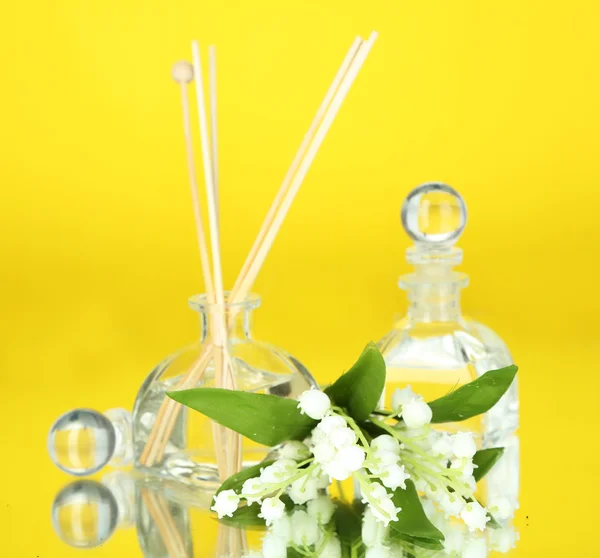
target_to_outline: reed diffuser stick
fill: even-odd
[[[188,89],[188,85],[193,79],[193,67],[188,61],[180,61],[173,66],[172,77],[180,86],[182,112],[188,174],[196,229],[196,233],[199,250],[205,289],[210,299],[214,299],[214,290],[210,267],[208,249],[205,235],[199,195],[194,157]],[[156,458],[159,447],[155,442],[160,435],[160,430],[165,420],[165,416],[174,401],[165,399],[161,405],[155,419],[156,428],[152,429],[139,461],[146,466],[151,466]]]
[[[359,48],[364,41],[357,36],[347,53],[316,114],[289,168],[264,220],[258,235],[245,261],[231,292],[231,300],[239,300],[238,294],[241,282],[247,274],[249,269],[256,257],[259,249],[267,233],[288,190],[292,180],[316,132],[319,125],[354,57]]]
[[[333,120],[376,39],[377,34],[373,32],[366,43],[360,38],[356,39],[348,52],[315,117],[281,186],[249,255],[236,282],[235,298],[230,294],[229,302],[238,302],[246,296],[266,256],[300,186]],[[154,428],[160,428],[160,435],[155,448],[159,459],[161,459],[181,408],[170,399],[166,419],[159,425],[155,423]],[[185,389],[195,385],[209,363],[214,347],[210,344],[205,348],[205,352],[178,384],[176,389]],[[203,131],[201,106],[204,106],[204,95],[200,83],[201,105],[198,99],[205,177],[207,172],[206,155],[207,136],[206,127],[206,115],[204,111],[204,134]],[[239,443],[233,443],[233,449],[238,455],[229,454],[229,459],[225,456],[228,469],[232,462],[241,467],[241,448]],[[221,373],[221,384],[230,388],[235,385],[234,377],[223,378]],[[199,58],[195,74],[201,78],[201,70],[198,51],[194,59]],[[223,327],[219,331],[222,338],[226,339],[227,329]],[[209,218],[211,206],[215,210],[215,196],[213,196],[213,204],[209,204]],[[227,362],[228,355],[222,345],[224,357],[223,361]],[[211,241],[214,241],[214,227],[211,227]],[[217,461],[224,456],[217,450]],[[206,180],[208,196],[208,188],[209,180]],[[223,319],[222,326],[226,326]]]
[[[217,218],[217,232],[220,232],[220,207],[219,184],[218,153],[218,135],[217,112],[217,71],[216,48],[213,44],[208,47],[208,71],[210,113],[211,133],[211,139],[212,169],[215,203]]]
[[[224,353],[227,349],[227,335],[224,310],[224,296],[219,236],[218,231],[217,209],[215,202],[215,190],[210,153],[206,109],[200,52],[198,42],[193,40],[192,49],[199,127],[201,142],[209,220],[215,293],[215,309],[213,339],[217,351]],[[219,473],[223,479],[234,473],[229,471],[227,456],[237,450],[230,448],[230,436],[226,430],[213,422],[216,439],[214,440],[217,453]],[[219,356],[215,351],[215,377],[217,386],[235,389],[235,382],[232,369],[222,367],[229,362],[223,355]]]
[[[366,43],[361,45],[355,54],[346,73],[313,138],[308,149],[293,178],[289,188],[258,249],[255,257],[248,268],[247,272],[240,282],[234,302],[243,298],[249,291],[267,255],[297,193],[324,139],[350,88],[370,51],[373,44],[377,37],[377,33],[373,32]]]

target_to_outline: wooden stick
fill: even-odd
[[[231,299],[237,301],[240,285],[256,257],[262,243],[288,190],[291,183],[320,123],[352,61],[363,41],[360,37],[357,37],[349,49],[312,122],[287,172],[275,198],[264,220],[258,235],[247,257],[231,292]]]
[[[209,223],[213,264],[212,268],[214,277],[215,297],[215,314],[214,319],[213,338],[216,347],[222,351],[226,351],[226,340],[227,334],[224,313],[224,297],[220,248],[212,167],[209,149],[209,144],[206,109],[200,52],[197,41],[192,41],[192,48],[193,61],[196,86],[196,95],[205,179],[205,186],[208,203]],[[221,436],[217,435],[215,446],[219,471],[221,475],[227,475],[227,453],[228,447],[222,443]],[[224,359],[214,358],[216,386],[225,387],[223,376],[229,373],[232,377],[232,372],[221,368]],[[215,430],[216,435],[223,431],[222,430],[219,425]],[[226,441],[228,437],[225,433]]]
[[[173,66],[172,73],[173,79],[180,84],[184,134],[189,181],[192,198],[197,238],[206,292],[212,301],[214,290],[211,274],[207,244],[204,229],[204,225],[201,211],[198,186],[196,176],[191,128],[190,107],[188,93],[188,84],[193,78],[193,67],[188,61],[180,61]],[[156,417],[155,422],[140,458],[140,463],[150,467],[154,462],[159,447],[155,445],[157,439],[160,435],[159,429],[164,421],[164,415],[172,405],[164,401]]]
[[[212,167],[215,203],[217,216],[217,230],[220,234],[219,226],[220,220],[219,187],[218,152],[218,137],[217,114],[217,75],[216,49],[214,45],[210,45],[208,48],[209,90],[211,137]]]
[[[373,32],[367,42],[360,46],[352,61],[348,70],[341,83],[339,88],[325,114],[306,153],[274,218],[246,274],[240,282],[234,303],[247,295],[269,251],[285,217],[333,121],[377,37],[377,33]]]
[[[186,555],[185,545],[169,511],[167,502],[164,498],[153,493],[146,488],[141,488],[141,494],[142,498],[159,532],[160,536],[164,543],[170,558],[184,558]]]
[[[145,465],[150,466],[156,461],[160,461],[162,458],[179,414],[182,409],[182,405],[165,396],[160,408],[152,432],[153,436],[153,440],[145,460]],[[174,388],[176,390],[188,389],[194,387],[201,378],[212,358],[212,345],[208,345],[205,350],[189,372],[178,382]],[[146,452],[147,445],[144,450]]]

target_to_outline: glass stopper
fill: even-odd
[[[81,480],[69,484],[58,493],[52,505],[52,521],[54,530],[65,543],[75,548],[92,548],[104,543],[108,540],[117,526],[119,513],[117,504],[110,490],[99,482],[87,480]]]
[[[49,433],[47,443],[50,456],[52,460],[61,470],[76,476],[81,476],[93,474],[105,466],[111,459],[115,451],[117,437],[112,423],[104,414],[88,409],[76,409],[67,412],[58,418],[52,426]]]
[[[439,246],[452,246],[461,235],[465,227],[467,218],[467,210],[465,202],[459,193],[451,187],[442,183],[433,182],[421,185],[412,190],[403,203],[401,211],[401,219],[403,226],[407,233],[415,242]]]

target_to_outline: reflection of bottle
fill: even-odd
[[[395,388],[411,384],[414,391],[431,401],[472,380],[489,370],[501,368],[512,363],[510,353],[501,338],[487,327],[463,315],[460,306],[460,290],[468,284],[467,276],[452,269],[462,261],[462,250],[454,246],[466,226],[467,212],[463,198],[451,187],[438,183],[429,183],[413,189],[404,202],[401,214],[403,227],[416,244],[407,250],[407,261],[414,266],[414,272],[400,278],[400,287],[407,291],[409,303],[407,315],[395,323],[394,327],[379,343],[387,365],[386,403],[389,408],[391,395]],[[507,446],[507,453],[498,467],[508,469],[511,480],[504,488],[504,494],[510,493],[515,505],[518,492],[518,443],[514,433],[518,426],[518,396],[516,382],[494,409],[481,420],[477,418],[448,427],[469,429],[480,433],[483,447]]]
[[[104,476],[101,482],[86,480],[77,481],[63,488],[55,498],[52,509],[53,528],[65,543],[77,548],[91,548],[107,543],[116,529],[125,529],[136,526],[140,546],[146,558],[193,558],[191,530],[188,507],[182,504],[167,491],[164,486],[155,482],[150,484],[127,473],[115,472]]]

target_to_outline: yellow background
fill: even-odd
[[[270,1],[40,0],[3,5],[0,39],[2,65],[0,169],[1,198],[0,241],[2,305],[0,391],[0,555],[14,558],[80,556],[51,533],[49,510],[55,491],[69,479],[52,467],[45,452],[45,435],[54,417],[72,406],[131,407],[136,390],[153,364],[198,334],[194,314],[187,309],[186,296],[203,290],[186,175],[178,90],[169,76],[173,61],[188,57],[190,38],[218,46],[223,257],[226,285],[231,286],[277,188],[353,36],[377,29],[381,35],[321,150],[254,287],[265,299],[256,316],[256,336],[282,346],[299,357],[323,382],[334,377],[352,362],[366,341],[381,337],[407,305],[395,279],[408,269],[403,252],[409,243],[397,218],[402,200],[412,187],[432,179],[455,185],[467,200],[471,216],[461,243],[472,285],[464,295],[464,312],[492,326],[505,338],[521,368],[523,488],[519,518],[522,542],[516,556],[593,556],[597,537],[596,450],[600,297],[597,290],[598,243],[600,239],[598,141],[600,94],[598,20],[600,13],[597,2],[504,1]],[[85,556],[138,556],[135,535],[129,530]]]

